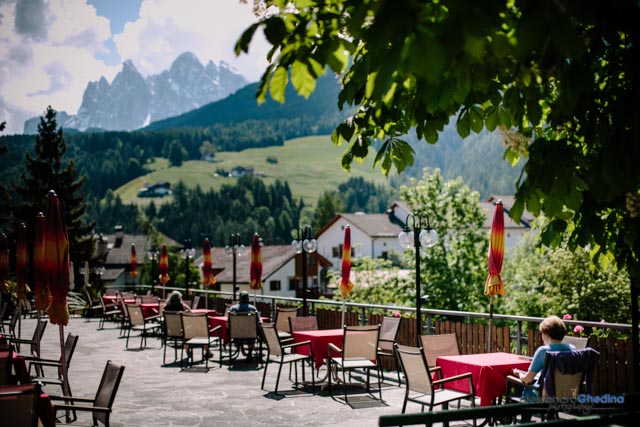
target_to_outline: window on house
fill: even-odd
[[[270,291],[280,291],[281,289],[281,281],[279,280],[273,280],[269,282],[269,287]]]
[[[333,247],[332,250],[332,257],[335,258],[340,258],[341,256],[341,247]]]
[[[289,284],[289,291],[296,291],[298,287],[299,282],[300,282],[299,280],[294,278],[295,279],[290,279]]]
[[[386,251],[382,251],[380,257],[381,258],[386,260],[387,258],[388,260],[388,252]]]

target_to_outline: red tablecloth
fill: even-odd
[[[151,316],[158,315],[159,305],[158,303],[142,303],[140,304],[143,315],[146,318]]]
[[[329,344],[331,343],[341,348],[343,343],[343,329],[329,329],[323,330],[300,331],[291,333],[295,342],[310,341],[316,366],[317,370],[323,365],[324,361],[328,356],[328,352]],[[307,346],[302,346],[297,349],[300,354],[309,354]]]
[[[55,419],[55,415],[52,404],[51,400],[47,394],[42,391],[38,400],[38,409],[37,407],[38,414],[41,424],[45,427],[55,427],[56,424]],[[21,390],[24,385],[17,385],[15,386],[2,386],[2,391]]]
[[[480,406],[486,406],[491,405],[495,399],[504,394],[506,389],[506,377],[516,368],[524,370],[528,369],[530,361],[518,355],[502,352],[469,355],[443,356],[437,358],[436,364],[441,367],[443,376],[449,377],[464,373],[471,372],[475,389],[475,395],[480,398]],[[445,387],[464,392],[468,392],[468,380],[461,380],[449,383]]]

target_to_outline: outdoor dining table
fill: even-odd
[[[159,313],[159,303],[141,303],[140,306],[144,317],[147,318],[151,316],[158,315]]]
[[[299,342],[310,341],[316,368],[316,369],[320,369],[324,362],[328,357],[328,352],[329,344],[333,344],[341,348],[343,343],[343,339],[344,329],[326,329],[324,330],[318,330],[298,331],[291,333],[295,342]],[[309,355],[308,347],[302,346],[297,348],[297,353]]]
[[[443,377],[449,377],[469,372],[472,374],[476,397],[480,397],[480,406],[488,406],[494,403],[498,397],[504,395],[506,388],[506,378],[514,368],[525,370],[529,368],[530,360],[524,356],[503,352],[449,356],[439,356],[436,360],[436,365],[441,368]],[[463,392],[469,392],[468,381],[463,380],[447,383],[447,388]]]

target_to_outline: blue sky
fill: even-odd
[[[267,44],[261,33],[252,44],[249,55],[234,56],[233,46],[243,30],[256,21],[252,8],[252,0],[244,3],[239,0],[0,0],[0,121],[7,121],[6,134],[21,133],[25,119],[42,115],[49,104],[56,110],[76,114],[88,83],[104,77],[110,82],[121,69],[124,60],[131,60],[140,73],[146,76],[158,73],[168,68],[176,57],[187,50],[194,53],[203,64],[225,62],[250,81],[257,81],[267,65],[266,60]]]

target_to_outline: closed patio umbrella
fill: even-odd
[[[45,272],[44,276],[53,298],[48,309],[50,323],[59,325],[59,336],[61,355],[61,364],[63,376],[63,394],[68,396],[69,390],[64,349],[64,326],[68,325],[69,317],[67,298],[70,287],[70,274],[69,241],[60,203],[58,197],[54,191],[50,190],[46,198],[45,207],[45,228],[44,237],[45,243],[44,260],[43,264]]]
[[[504,255],[504,213],[502,200],[497,201],[491,229],[488,262],[488,276],[486,280],[484,294],[490,296],[489,315],[489,326],[488,349],[490,353],[492,345],[493,309],[493,300],[495,295],[499,295],[504,296],[506,293],[503,281],[501,277],[501,272]]]
[[[204,241],[203,249],[202,284],[206,288],[216,285],[216,280],[213,274],[212,269],[212,260],[211,249],[209,239],[205,238]],[[205,303],[205,308],[209,309],[208,308],[208,294],[206,294]]]
[[[168,272],[168,256],[166,244],[163,244],[161,251],[160,259],[159,264],[159,281],[163,286],[163,299],[167,298],[166,297],[166,285],[170,279]]]
[[[27,229],[25,223],[20,223],[16,235],[16,264],[15,268],[16,282],[16,297],[18,301],[18,306],[22,309],[23,300],[25,300],[30,289],[27,283],[28,256],[27,235]],[[18,319],[18,336],[21,336],[21,315]]]
[[[44,214],[40,212],[36,217],[34,248],[34,258],[33,263],[34,267],[35,307],[38,312],[47,310],[51,303],[52,298],[46,278],[45,255],[45,232],[46,222]]]
[[[345,302],[355,285],[350,281],[351,263],[351,239],[350,226],[346,225],[344,229],[344,239],[342,251],[341,280],[339,287],[343,299],[342,310],[342,326],[345,322]]]
[[[135,279],[136,279],[138,275],[137,264],[137,259],[136,252],[135,243],[131,244],[130,266],[130,276],[132,277],[133,283],[134,288],[135,286]]]
[[[258,233],[254,233],[251,247],[250,260],[250,289],[256,291],[262,289],[262,270],[263,266],[262,261],[262,257],[260,243],[260,239]],[[254,293],[254,302],[255,300],[255,291]]]
[[[0,235],[0,305],[2,302],[2,294],[7,292],[8,288],[6,281],[8,275],[9,263],[9,251],[7,239],[6,234],[2,233]]]

